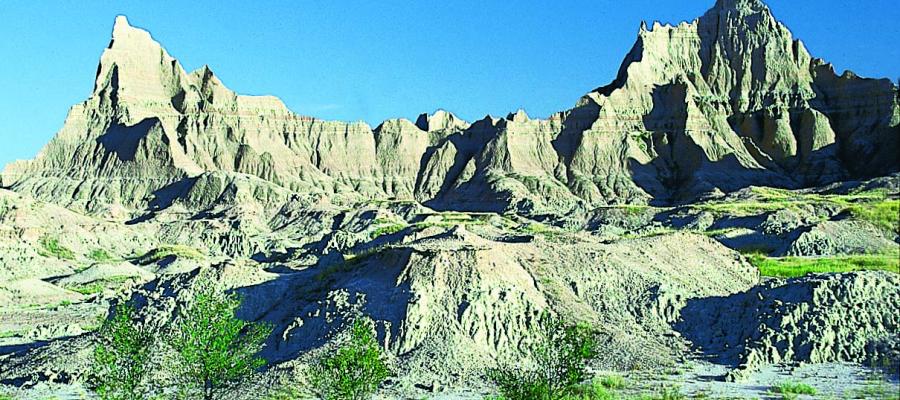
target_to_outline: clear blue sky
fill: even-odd
[[[612,80],[624,55],[632,47],[641,20],[675,22],[697,18],[713,5],[714,0],[580,0],[562,2],[540,1],[404,1],[219,1],[187,2],[115,0],[79,1],[0,0],[0,166],[14,159],[32,158],[61,126],[69,107],[90,95],[99,57],[109,40],[115,15],[126,14],[133,25],[147,29],[188,71],[208,63],[228,87],[242,94],[274,94],[296,112],[327,119],[364,120],[374,125],[389,117],[415,118],[419,113],[443,108],[471,121],[487,114],[502,115],[520,108],[539,118],[570,107],[583,94]],[[900,8],[896,0],[768,0],[777,18],[785,22],[815,55],[864,76],[898,78],[900,74]]]

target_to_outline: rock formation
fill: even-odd
[[[125,17],[117,17],[112,41],[102,56],[91,98],[72,108],[62,130],[34,160],[10,164],[2,176],[2,186],[91,213],[139,216],[155,205],[171,203],[164,198],[170,185],[196,185],[204,174],[241,174],[259,177],[263,186],[332,199],[410,199],[441,209],[560,215],[605,204],[646,203],[666,204],[759,184],[792,188],[824,184],[843,179],[887,174],[900,169],[900,100],[892,81],[860,78],[849,72],[838,76],[830,65],[812,56],[759,0],[720,0],[702,18],[679,25],[642,24],[636,43],[625,59],[614,82],[584,95],[574,108],[539,121],[520,111],[503,118],[487,117],[470,125],[445,111],[420,116],[415,123],[403,119],[386,121],[374,129],[366,124],[325,121],[293,114],[276,97],[239,96],[224,86],[207,66],[188,73],[147,32],[131,27]]]

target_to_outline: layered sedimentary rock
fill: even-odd
[[[900,104],[897,87],[891,81],[860,78],[849,72],[838,76],[830,65],[812,56],[759,0],[720,0],[702,18],[676,26],[644,23],[614,82],[582,96],[574,108],[540,121],[520,111],[503,118],[488,117],[470,124],[443,110],[416,120],[388,120],[374,129],[366,124],[325,121],[293,114],[276,98],[237,95],[222,84],[207,66],[189,73],[144,31],[131,27],[124,17],[117,18],[111,43],[102,56],[93,93],[88,100],[72,108],[62,130],[34,160],[13,163],[3,172],[1,186],[92,213],[134,216],[171,203],[172,186],[195,185],[204,174],[217,173],[234,177],[253,176],[286,191],[338,201],[365,199],[412,199],[437,208],[476,211],[514,211],[530,214],[561,214],[605,204],[675,202],[759,184],[794,188],[822,184],[848,178],[883,175],[900,169]],[[219,198],[222,192],[208,192],[202,197]]]

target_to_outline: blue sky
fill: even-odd
[[[564,2],[538,1],[413,1],[223,1],[179,2],[153,1],[61,1],[1,0],[0,7],[0,166],[15,159],[32,158],[62,125],[69,107],[89,96],[100,54],[108,43],[115,15],[126,14],[133,25],[149,30],[189,71],[207,63],[229,88],[244,94],[271,94],[280,97],[295,112],[327,119],[364,120],[373,125],[391,117],[415,118],[419,113],[444,108],[470,121],[488,114],[502,115],[520,108],[539,118],[570,107],[583,94],[612,80],[622,59],[633,44],[641,20],[677,23],[701,16],[715,0],[576,0]],[[777,18],[785,22],[813,53],[834,63],[839,70],[848,69],[869,77],[900,78],[900,9],[895,0],[768,0]]]

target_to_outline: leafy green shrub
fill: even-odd
[[[47,256],[52,256],[64,260],[74,260],[75,256],[73,251],[61,245],[56,238],[45,236],[40,241],[42,248],[41,254]]]
[[[116,305],[113,316],[102,323],[98,336],[99,342],[93,350],[93,361],[88,381],[100,397],[105,400],[139,400],[147,398],[149,388],[145,384],[145,379],[150,371],[151,347],[154,341],[153,335],[134,321],[134,307],[126,303]]]
[[[538,399],[545,400],[557,399],[578,392],[578,386],[587,378],[587,363],[596,356],[596,340],[594,332],[587,326],[579,324],[567,325],[559,317],[553,317],[548,313],[543,313],[539,320],[535,337],[529,349],[535,365],[528,369],[517,366],[502,366],[488,371],[488,377],[497,385],[502,396],[508,399]]]
[[[175,323],[175,327],[170,338],[170,344],[177,354],[180,362],[176,367],[182,380],[179,384],[179,391],[183,394],[201,392],[204,399],[213,399],[228,384],[247,377],[257,369],[265,365],[266,361],[256,355],[262,348],[266,339],[272,331],[272,327],[266,324],[243,321],[235,316],[235,312],[242,302],[237,294],[224,294],[215,290],[210,286],[202,286],[194,298],[192,304],[181,310]]]
[[[351,324],[349,340],[335,351],[319,359],[312,368],[310,380],[314,390],[324,399],[338,399],[357,400],[369,398],[377,389],[380,384],[389,376],[390,372],[385,360],[385,355],[378,343],[373,333],[374,329],[370,320],[357,319]]]
[[[809,385],[801,382],[781,382],[773,387],[772,391],[776,393],[791,395],[814,395],[817,393],[816,389]]]

